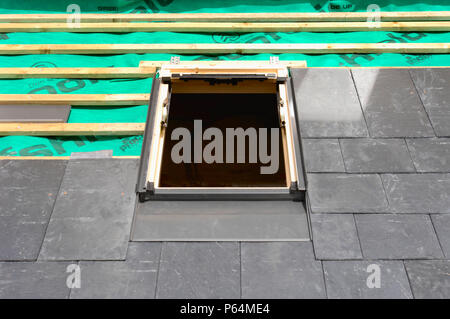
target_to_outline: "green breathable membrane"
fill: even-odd
[[[0,4],[0,13],[64,13],[68,4],[75,3],[81,7],[82,12],[90,13],[101,12],[139,12],[146,11],[158,13],[218,12],[314,12],[319,10],[330,11],[343,11],[347,10],[358,11],[365,11],[369,4],[376,3],[383,11],[448,11],[449,1],[421,0],[378,0],[373,2],[369,1],[321,0],[304,1],[300,0],[229,0],[225,1],[211,0],[197,0],[193,1],[179,0],[148,0],[144,1],[128,0],[84,0],[70,1],[50,0],[46,1],[26,0],[19,1],[15,0],[2,0]]]
[[[405,43],[448,42],[450,33],[404,33],[371,31],[373,32],[325,33],[283,33],[279,32],[238,34],[234,33],[223,34],[158,32],[124,33],[20,33],[0,34],[0,44],[79,43],[293,43],[375,43],[380,42]],[[117,0],[76,0],[83,13],[130,13],[233,12],[314,12],[365,11],[370,2],[364,1],[283,1],[269,0],[247,1],[210,1],[160,0],[134,1]],[[48,137],[8,136],[0,138],[0,156],[12,155],[23,156],[67,156],[74,152],[82,152],[112,149],[115,156],[130,155],[140,155],[142,136],[115,137]],[[0,81],[0,93],[35,94],[150,93],[152,79],[112,79],[108,80],[70,79],[9,79]],[[0,56],[0,67],[137,67],[141,61],[148,60],[168,61],[172,54],[125,54],[123,55],[34,55]],[[280,60],[306,60],[309,66],[450,66],[450,54],[429,54],[417,55],[395,54],[333,54],[315,55],[293,54],[278,54]],[[148,105],[119,107],[73,107],[69,119],[69,123],[112,122],[145,122]],[[67,5],[73,2],[49,1],[40,3],[29,1],[0,1],[0,13],[65,13]],[[406,1],[376,1],[382,11],[443,11],[450,10],[450,1]],[[268,61],[272,54],[232,55],[181,55],[181,60],[261,60]]]

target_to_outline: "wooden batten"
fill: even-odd
[[[150,44],[0,44],[0,55],[43,54],[122,54],[133,53],[137,54],[148,53],[189,54],[252,54],[263,53],[274,54],[289,53],[312,54],[355,53],[406,53],[404,54],[450,53],[450,43],[285,43],[281,44],[267,43],[248,43],[226,44],[203,44],[191,43],[181,44],[154,43]]]
[[[61,104],[65,105],[69,104],[73,106],[128,106],[148,104],[149,98],[149,94],[0,94],[0,104],[53,104],[57,105]]]
[[[19,78],[93,78],[97,79],[110,78],[145,78],[152,77],[156,71],[155,67],[150,66],[148,67],[142,67],[134,68],[136,67],[98,68],[93,67],[91,68],[18,68],[20,67],[12,68],[0,68],[0,79],[5,78],[12,78],[10,79]]]
[[[38,123],[0,123],[0,136],[13,136],[17,135],[32,136],[86,136],[90,135],[107,136],[113,135],[117,136],[124,135],[142,135],[145,128],[145,123]]]
[[[116,22],[159,22],[163,21],[172,22],[281,22],[318,22],[327,21],[331,22],[350,21],[365,21],[374,15],[370,12],[292,12],[288,13],[272,12],[265,13],[155,13],[145,13],[133,14],[129,13],[107,14],[98,14],[92,13],[80,14],[80,18],[83,23]],[[379,12],[381,21],[446,21],[450,20],[450,11],[415,11],[411,12]],[[0,23],[54,23],[70,21],[72,14],[2,14],[0,17]]]

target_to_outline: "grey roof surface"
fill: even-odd
[[[310,237],[306,210],[303,203],[291,201],[273,201],[265,200],[263,201],[151,201],[142,203],[138,202],[135,210],[134,225],[131,237],[131,241],[250,241],[309,241]]]
[[[0,298],[319,298],[450,298],[450,130],[449,69],[351,69],[321,69],[293,70],[307,177],[308,210],[312,229],[312,240],[303,242],[134,242],[130,240],[135,205],[134,190],[138,164],[136,160],[114,159],[0,161]],[[67,289],[67,266],[71,264],[79,265],[81,270],[81,288]],[[368,285],[373,268],[380,270],[380,288]]]

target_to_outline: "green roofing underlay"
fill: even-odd
[[[165,32],[113,33],[89,33],[85,34],[57,32],[47,33],[18,33],[0,34],[0,44],[113,43],[345,43],[376,43],[380,42],[409,43],[448,42],[450,33],[422,33],[414,32],[406,33],[373,31],[369,32],[325,33],[284,33],[280,32],[239,34],[235,33],[207,34]],[[153,13],[238,12],[291,12],[366,11],[367,1],[280,1],[268,0],[246,1],[217,1],[153,0],[140,1],[78,0],[82,13]],[[0,156],[68,156],[73,152],[85,152],[112,149],[114,156],[126,156],[139,155],[141,150],[142,136],[113,137],[55,137],[7,136],[0,138]],[[152,79],[114,79],[106,80],[54,79],[11,79],[0,81],[0,94],[38,94],[149,93]],[[388,54],[331,54],[315,55],[293,54],[278,54],[280,60],[306,60],[309,67],[394,66],[450,66],[450,54],[429,54],[415,55],[386,53]],[[0,67],[137,67],[140,61],[149,60],[170,60],[171,54],[130,54],[103,56],[89,55],[51,55],[34,55],[0,56]],[[69,123],[112,122],[145,122],[148,105],[120,107],[72,107]],[[31,1],[4,1],[0,2],[0,14],[11,13],[66,13],[66,4],[56,0],[43,2]],[[376,1],[382,11],[450,11],[450,1],[424,1],[396,1],[396,5],[388,1]],[[238,54],[209,56],[201,55],[181,55],[181,60],[269,60],[270,54],[239,55]]]

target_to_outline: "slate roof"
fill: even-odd
[[[307,207],[312,229],[312,242],[130,242],[135,203],[134,186],[139,161],[127,159],[95,159],[0,161],[0,298],[310,298],[450,298],[450,69],[334,69],[318,68],[293,71],[307,177],[308,193]],[[66,266],[74,263],[80,265],[82,273],[81,289],[66,287]],[[381,288],[367,288],[368,265],[379,265],[381,272]]]

